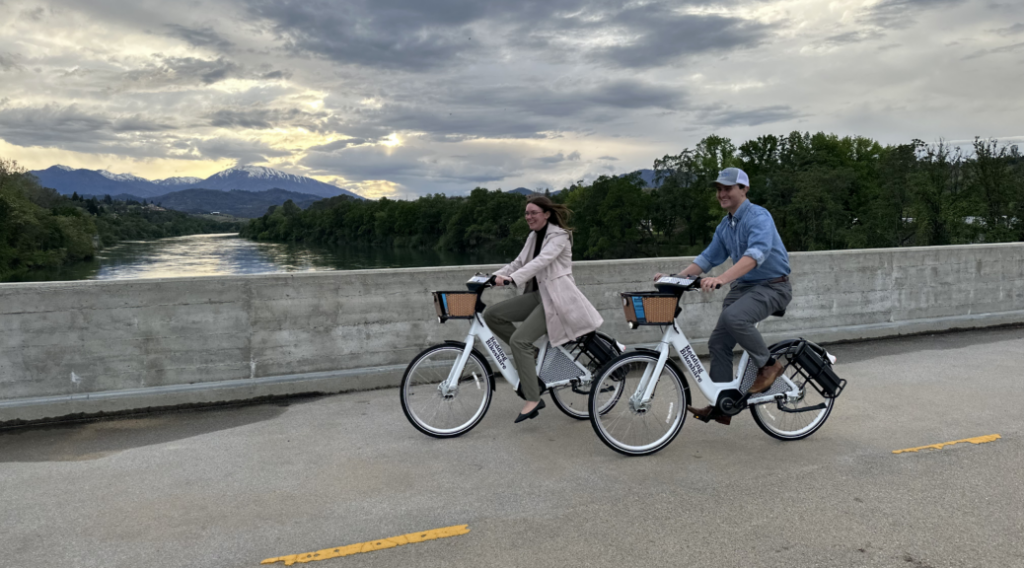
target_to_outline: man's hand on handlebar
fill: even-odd
[[[716,289],[720,288],[727,283],[719,277],[706,277],[701,279],[700,284],[702,291],[706,292],[710,292]]]

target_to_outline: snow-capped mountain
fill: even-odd
[[[120,176],[106,172],[83,169],[75,169],[64,166],[54,166],[45,170],[31,172],[39,179],[42,185],[55,189],[62,194],[69,195],[76,192],[82,195],[94,195],[99,196],[126,193],[143,197],[148,197],[162,193],[167,190],[141,178],[134,179],[116,179]]]
[[[191,187],[204,180],[201,178],[184,176],[186,177],[171,177],[160,180],[153,180],[154,183],[163,187],[171,187],[175,188],[186,187]]]
[[[115,174],[106,170],[98,170],[95,172],[110,180],[128,182],[148,182],[149,180],[130,174]]]
[[[310,178],[263,167],[251,166],[231,168],[217,173],[204,180],[192,177],[175,177],[153,181],[130,174],[115,174],[105,170],[72,169],[66,166],[58,165],[47,169],[32,172],[44,186],[52,188],[65,195],[75,192],[81,195],[111,195],[128,194],[143,198],[149,198],[184,189],[210,189],[226,191],[235,189],[256,192],[272,189],[279,189],[324,197],[346,195],[361,199],[362,197],[345,189]]]
[[[195,185],[200,188],[225,190],[236,189],[246,189],[252,191],[275,188],[325,197],[332,197],[338,195],[360,196],[346,190],[307,177],[295,175],[265,167],[253,166],[247,166],[227,169],[218,173]]]

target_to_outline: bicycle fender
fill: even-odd
[[[679,376],[683,385],[683,388],[686,393],[685,399],[688,405],[690,402],[689,387],[689,383],[686,375],[679,366],[675,362],[672,358],[668,358],[665,365],[670,365],[675,373]]]
[[[687,376],[670,356],[666,361],[666,365],[671,366],[675,372],[682,380],[684,390],[689,392],[689,385]],[[660,353],[655,349],[639,347],[634,349],[634,351],[641,352],[656,356],[660,356]],[[687,400],[689,400],[689,394],[687,394]]]
[[[481,360],[484,366],[484,370],[491,379],[491,383],[492,391],[496,391],[496,383],[495,376],[487,358],[480,351],[475,348],[473,348],[471,352]],[[452,340],[445,340],[444,343],[447,344],[460,347],[465,348],[465,343],[460,341]]]

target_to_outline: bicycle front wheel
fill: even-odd
[[[659,376],[650,378],[656,382],[650,398],[643,401],[644,375],[653,372],[659,358],[652,354],[633,352],[624,354],[610,361],[601,371],[592,388],[589,407],[591,423],[596,434],[607,446],[620,453],[631,456],[648,455],[663,449],[677,436],[686,418],[686,406],[689,402],[689,391],[685,379],[674,365],[667,362]]]
[[[761,404],[751,407],[751,414],[756,424],[767,434],[777,439],[785,441],[793,441],[807,438],[819,429],[831,413],[835,399],[822,396],[812,385],[807,384],[807,378],[791,372],[792,367],[788,366],[782,372],[798,387],[800,394],[798,399],[781,403],[782,409],[774,402]],[[794,348],[788,345],[772,352],[772,357],[785,363],[788,355]]]
[[[441,385],[447,378],[466,348],[460,345],[444,344],[428,348],[415,357],[406,370],[401,383],[400,390],[402,409],[412,425],[425,434],[440,438],[456,437],[467,432],[477,425],[489,408],[493,392],[486,364],[477,354],[471,352],[462,371],[457,387],[446,394],[442,392]]]

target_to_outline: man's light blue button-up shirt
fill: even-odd
[[[723,263],[727,258],[731,258],[734,263],[744,256],[748,256],[756,261],[756,267],[736,281],[742,283],[755,283],[789,275],[790,269],[788,255],[769,212],[765,209],[746,200],[737,210],[735,214],[730,214],[725,217],[716,229],[711,244],[693,261],[705,272]]]

